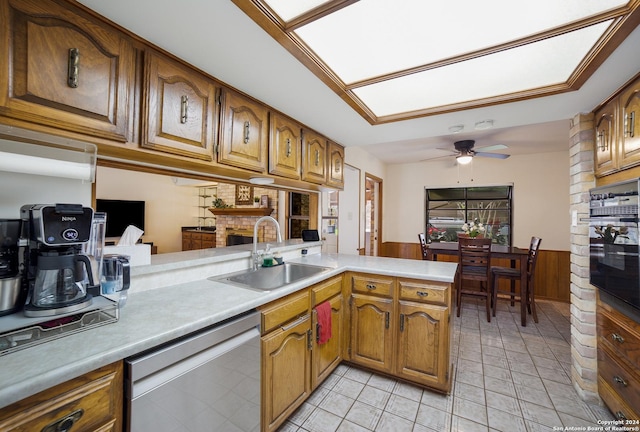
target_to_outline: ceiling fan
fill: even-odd
[[[488,153],[491,151],[506,149],[507,145],[500,144],[492,145],[478,148],[479,151],[474,150],[475,140],[462,140],[454,142],[455,151],[443,148],[440,150],[452,151],[454,154],[445,157],[455,156],[458,163],[464,165],[470,163],[475,156],[503,159],[510,157],[510,154],[494,153]],[[434,158],[432,159],[437,159],[442,157]]]

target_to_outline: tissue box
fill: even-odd
[[[147,265],[151,263],[151,244],[135,244],[137,245],[123,246],[105,246],[103,250],[105,255],[108,254],[113,254],[128,255],[130,258],[130,266],[134,266]]]

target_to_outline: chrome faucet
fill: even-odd
[[[259,218],[256,222],[254,227],[253,240],[253,250],[252,254],[253,260],[253,267],[256,271],[259,267],[259,260],[260,256],[257,251],[258,235],[258,228],[260,223],[264,221],[272,221],[276,228],[277,238],[277,242],[280,243],[282,242],[280,227],[278,221],[274,218],[270,216],[264,216]]]

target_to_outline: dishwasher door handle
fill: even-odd
[[[148,376],[132,382],[131,385],[131,401],[185,373],[211,361],[220,356],[242,345],[255,338],[260,339],[260,331],[255,327],[247,331],[209,348],[197,354],[175,363]]]

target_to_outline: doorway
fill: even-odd
[[[381,248],[382,230],[381,226],[382,212],[382,179],[365,173],[365,228],[365,246],[364,255],[371,256],[378,256]]]

